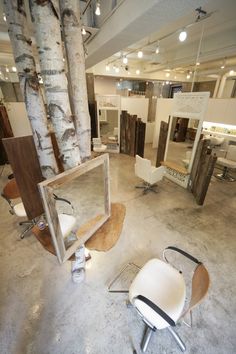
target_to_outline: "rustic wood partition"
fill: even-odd
[[[135,156],[137,154],[142,157],[144,156],[145,135],[146,127],[146,123],[142,122],[140,118],[137,118],[137,115],[131,115],[126,111],[121,111],[120,128],[120,152],[131,156]]]
[[[42,172],[40,168],[36,150],[32,136],[25,136],[23,137],[11,138],[3,139],[3,143],[15,178],[20,192],[21,198],[23,202],[26,212],[27,216],[30,220],[35,218],[41,215],[44,211],[39,192],[37,184],[43,180]]]
[[[156,166],[157,167],[161,166],[161,162],[165,161],[164,160],[165,153],[167,140],[168,131],[169,123],[167,123],[163,121],[161,121],[160,128],[159,138],[158,145],[157,153]]]
[[[193,194],[195,198],[198,205],[203,205],[208,189],[213,172],[217,158],[215,155],[212,155],[212,149],[209,148],[209,140],[205,139],[199,141],[195,156],[190,176],[188,188]]]

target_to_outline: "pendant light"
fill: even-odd
[[[187,36],[187,32],[184,30],[182,30],[179,35],[179,41],[182,42],[186,40]]]
[[[98,17],[99,16],[101,15],[100,4],[97,0],[96,4],[96,8],[95,13]]]

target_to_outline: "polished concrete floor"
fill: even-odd
[[[125,203],[126,209],[126,216],[121,236],[115,247],[108,252],[91,252],[92,260],[87,264],[86,281],[82,284],[75,284],[71,281],[69,261],[61,267],[54,256],[46,252],[31,234],[23,240],[19,240],[20,228],[15,217],[9,214],[6,203],[1,197],[0,204],[1,225],[0,270],[0,354],[24,354],[29,353],[46,354],[112,354],[133,354],[133,347],[140,354],[140,344],[144,326],[134,309],[127,309],[125,304],[126,294],[108,294],[107,285],[117,271],[130,260],[142,266],[151,257],[161,257],[162,251],[167,245],[175,245],[181,247],[203,261],[208,269],[211,277],[211,285],[209,294],[205,300],[193,313],[194,325],[191,329],[183,325],[177,326],[177,330],[187,346],[187,353],[198,354],[232,354],[236,352],[236,299],[235,295],[236,281],[236,232],[236,183],[225,183],[212,179],[204,207],[197,206],[192,195],[180,187],[166,180],[159,183],[158,194],[150,193],[144,196],[134,186],[139,182],[134,173],[134,159],[124,155],[112,155],[110,160],[112,201]],[[153,354],[181,353],[167,330],[163,330],[153,336],[147,353]],[[5,167],[0,181],[2,187],[6,183],[8,170]]]

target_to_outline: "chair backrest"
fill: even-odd
[[[101,138],[93,138],[93,145],[100,146],[101,146]]]
[[[196,268],[193,275],[192,280],[192,290],[191,297],[187,310],[183,313],[181,317],[183,317],[199,304],[202,302],[206,295],[207,295],[210,283],[210,279],[208,271],[202,263],[200,263]]]
[[[149,179],[151,168],[151,161],[147,159],[143,158],[138,155],[136,155],[135,172],[136,176],[137,176],[147,182],[149,181]]]
[[[236,145],[229,145],[226,156],[227,159],[234,161],[236,161]]]
[[[15,199],[20,197],[20,192],[19,192],[17,184],[15,179],[13,178],[4,186],[2,194],[5,198],[10,199]]]

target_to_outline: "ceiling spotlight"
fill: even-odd
[[[118,74],[120,70],[117,66],[115,69],[116,74],[117,72]]]
[[[10,68],[6,67],[6,72],[9,73],[9,69]]]
[[[98,2],[96,3],[96,7],[95,14],[98,16],[100,16],[101,12],[100,7],[100,3]]]
[[[122,62],[123,60],[123,64],[127,64],[128,62],[128,58],[125,56],[124,55]]]
[[[17,69],[14,65],[12,68],[13,73],[14,72],[18,71],[17,70]]]
[[[234,74],[234,70],[230,70],[229,73],[230,76],[233,76]]]
[[[159,43],[156,48],[155,53],[158,54],[160,50],[159,45]]]
[[[142,58],[143,56],[143,52],[142,51],[138,51],[137,56],[139,57],[137,58]]]
[[[186,40],[187,36],[187,32],[184,30],[180,32],[179,37],[179,41],[183,42],[184,41]]]
[[[196,62],[196,65],[199,66],[200,64],[200,62]]]
[[[224,69],[226,67],[223,65],[219,68]]]
[[[136,71],[137,76],[138,75],[140,74],[140,70],[138,68]]]
[[[82,30],[82,35],[86,35],[86,31],[83,25]]]
[[[110,67],[107,63],[106,67],[106,71],[110,71]]]
[[[6,23],[6,16],[4,12],[3,15],[3,19]]]
[[[186,78],[189,79],[190,79],[190,74],[187,74]]]
[[[166,74],[166,77],[169,77],[170,75],[170,73],[168,71]]]
[[[130,72],[128,70],[128,75],[130,75]]]

